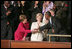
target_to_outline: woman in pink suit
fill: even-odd
[[[35,32],[37,32],[37,30],[28,30],[29,26],[29,23],[28,23],[25,15],[20,15],[19,19],[21,20],[21,21],[18,26],[17,31],[16,29],[14,36],[16,41],[17,40],[25,40],[26,37],[28,33]]]

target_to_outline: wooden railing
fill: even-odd
[[[63,35],[51,34],[47,34],[48,37],[49,35],[49,41],[50,43],[51,39],[52,36],[63,37],[71,37],[71,35]]]
[[[30,41],[20,41],[8,40],[1,40],[1,48],[71,48],[71,42],[52,42],[44,41],[40,42]]]
[[[10,43],[11,45],[11,40],[1,40],[1,48],[10,48],[11,47]]]

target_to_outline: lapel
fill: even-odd
[[[53,29],[55,25],[55,20],[53,16],[51,16],[52,25]]]

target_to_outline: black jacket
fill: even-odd
[[[34,7],[34,1],[31,5],[31,8],[29,9],[31,12],[31,20],[32,22],[36,22],[36,15],[37,13],[41,13],[39,6],[35,8]]]
[[[58,18],[52,17],[51,18],[52,23],[51,25],[49,20],[49,23],[41,27],[40,26],[40,31],[43,31],[45,29],[50,29],[54,28],[56,34],[57,33],[60,31],[61,27],[61,26],[58,20],[56,19]]]
[[[12,39],[12,34],[13,36],[12,31],[11,24],[13,24],[12,21],[13,23],[12,18],[14,17],[10,16],[12,15],[6,16],[6,12],[9,10],[11,10],[12,13],[12,7],[9,7],[7,11],[4,6],[5,5],[1,5],[1,39],[10,39],[8,40]],[[8,26],[7,24],[8,20],[10,24]]]

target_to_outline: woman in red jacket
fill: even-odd
[[[25,40],[26,37],[28,33],[35,32],[37,32],[37,30],[33,29],[35,30],[28,30],[29,26],[29,23],[28,23],[25,15],[20,15],[19,19],[21,20],[21,21],[18,26],[17,31],[16,29],[14,36],[16,41],[17,40]]]

